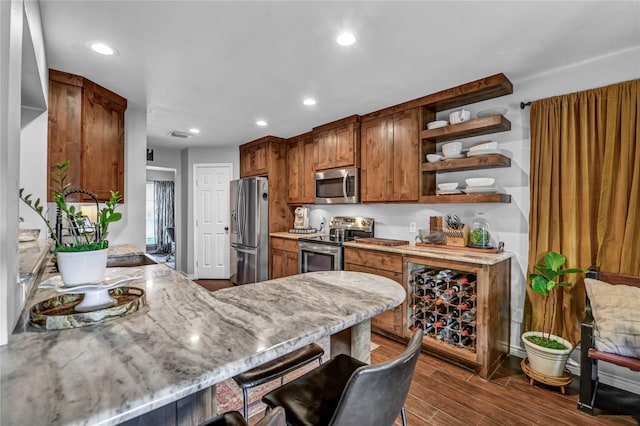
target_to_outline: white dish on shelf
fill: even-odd
[[[481,186],[471,187],[467,186],[466,188],[462,189],[462,191],[468,194],[483,193],[496,193],[497,191],[497,187],[495,186]]]
[[[469,152],[473,152],[481,150],[496,150],[498,146],[497,142],[493,141],[488,141],[480,143],[479,143],[469,148]]]
[[[445,195],[462,194],[462,190],[458,189],[454,189],[452,190],[436,190],[436,195]]]
[[[478,178],[469,178],[465,179],[468,188],[471,187],[489,187],[493,186],[495,182],[495,178],[476,177]]]
[[[53,276],[39,284],[38,288],[50,288],[60,293],[83,294],[84,296],[81,302],[74,307],[75,311],[80,312],[88,312],[113,306],[116,302],[109,294],[109,290],[123,285],[129,282],[143,277],[143,271],[140,269],[128,268],[107,268],[103,280],[98,283],[84,284],[76,286],[65,286],[60,275]]]
[[[485,150],[480,150],[470,151],[467,153],[467,157],[480,156],[484,155],[497,154],[501,154],[500,150],[496,149],[487,149]]]
[[[462,153],[458,154],[449,156],[443,156],[442,159],[443,161],[447,160],[463,158],[466,156]]]
[[[434,121],[427,123],[427,129],[433,129],[443,127],[448,125],[450,123],[446,120],[437,120],[435,121]]]
[[[442,155],[438,154],[427,154],[426,157],[427,161],[430,162],[439,162],[443,157]]]
[[[462,142],[458,141],[453,141],[455,142],[450,142],[443,145],[442,147],[442,151],[443,155],[447,156],[451,156],[460,154],[462,151]]]
[[[455,190],[458,186],[458,182],[443,182],[445,183],[440,183],[437,185],[440,191],[441,190],[443,191],[448,190]]]
[[[490,116],[499,115],[504,115],[507,113],[508,109],[499,107],[500,108],[493,108],[480,111],[477,113],[478,118],[482,118]]]

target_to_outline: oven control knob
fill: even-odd
[[[363,219],[362,221],[362,225],[366,227],[370,226],[371,224],[371,222],[367,219]]]

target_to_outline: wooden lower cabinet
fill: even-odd
[[[407,300],[407,332],[416,326],[426,330],[422,345],[427,351],[466,365],[472,368],[483,378],[488,378],[509,353],[510,343],[510,258],[493,265],[485,265],[423,257],[404,256],[404,267],[408,295]]]
[[[270,279],[275,279],[298,274],[298,242],[294,239],[281,238],[271,236],[271,275]]]
[[[363,249],[344,246],[344,269],[347,271],[355,271],[375,274],[389,278],[403,285],[403,259],[401,254],[390,253],[381,251]],[[406,301],[393,310],[387,311],[371,319],[371,323],[373,331],[383,332],[381,333],[392,337],[403,337],[406,335],[405,326]]]

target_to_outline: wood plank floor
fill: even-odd
[[[627,405],[631,410],[630,415],[612,414],[597,409],[595,417],[577,410],[579,378],[575,378],[566,390],[566,395],[562,395],[559,389],[538,384],[530,386],[527,378],[521,372],[519,358],[511,357],[503,363],[490,380],[484,380],[470,371],[429,355],[421,353],[409,394],[405,404],[409,426],[434,425],[624,425],[640,425],[640,396],[627,394],[607,403],[618,411],[621,398],[630,398]],[[372,333],[372,341],[380,346],[372,352],[371,363],[378,363],[396,356],[404,350],[404,345]],[[250,418],[250,425],[254,425],[261,418],[260,414]],[[395,424],[402,425],[399,418]],[[607,400],[605,393],[602,399]]]

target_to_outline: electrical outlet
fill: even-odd
[[[409,232],[415,233],[416,231],[416,222],[410,222],[409,227]]]

